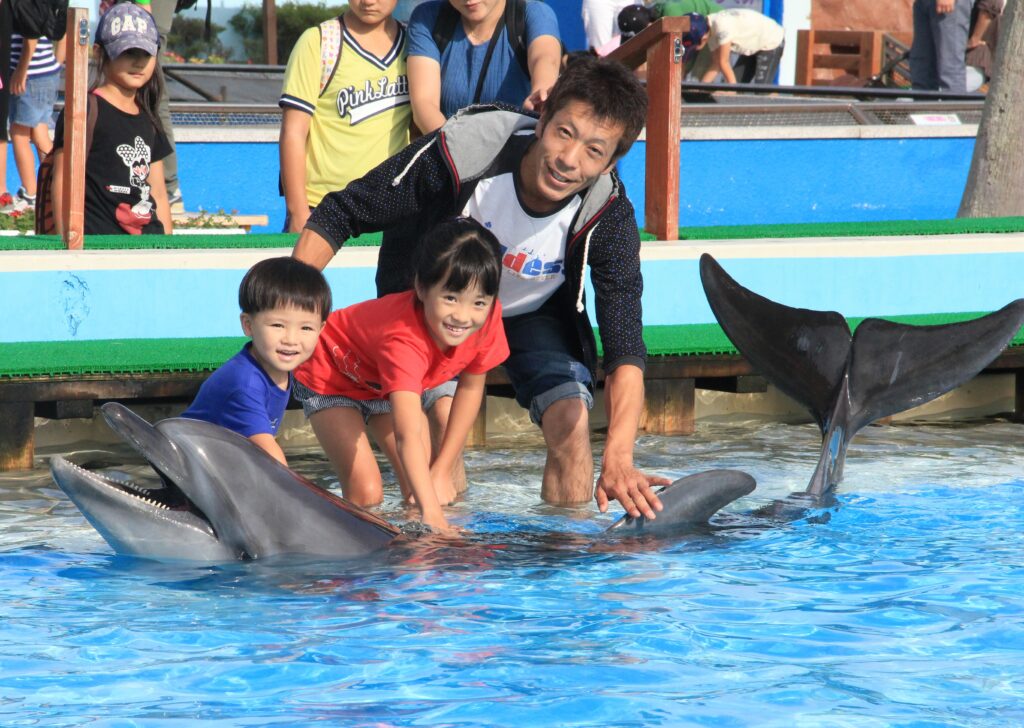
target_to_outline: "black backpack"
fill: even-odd
[[[65,36],[66,30],[68,7],[68,0],[9,0],[11,9],[13,30],[24,38],[31,39],[47,38],[57,42]]]
[[[491,43],[482,68],[477,90],[473,102],[478,103],[494,45],[504,26],[508,29],[509,43],[524,74],[528,79],[530,74],[527,57],[526,24],[526,0],[506,0],[503,18],[494,31]],[[451,40],[456,27],[461,20],[461,15],[447,1],[442,3],[431,36],[442,55]]]

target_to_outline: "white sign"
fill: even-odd
[[[931,113],[929,114],[910,114],[910,118],[915,125],[928,126],[955,125],[960,125],[961,122],[956,114]]]

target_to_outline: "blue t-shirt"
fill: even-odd
[[[220,425],[247,437],[259,434],[276,434],[288,403],[291,390],[291,378],[287,390],[281,390],[251,355],[251,342],[214,372],[203,384],[189,408],[181,416],[201,420]]]
[[[451,39],[442,56],[431,35],[441,7],[447,0],[432,0],[415,7],[408,25],[409,40],[408,55],[433,58],[441,66],[441,112],[447,119],[460,109],[472,104],[489,41],[473,46],[468,39],[461,22],[457,22]],[[489,65],[479,101],[483,103],[498,101],[520,106],[531,92],[530,78],[523,71],[508,40],[508,27],[503,27]],[[559,40],[558,24],[554,11],[542,1],[527,1],[525,14],[527,46],[540,36],[549,35]]]

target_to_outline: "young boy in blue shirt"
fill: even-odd
[[[242,350],[214,372],[201,387],[194,401],[181,416],[214,423],[235,431],[249,439],[283,464],[288,463],[275,438],[291,393],[293,371],[313,354],[320,334],[331,308],[331,290],[320,271],[291,257],[280,257],[260,261],[248,271],[240,284],[239,293],[240,318],[243,332],[251,339]]]

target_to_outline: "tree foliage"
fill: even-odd
[[[348,5],[328,5],[322,2],[314,4],[304,4],[289,2],[276,5],[278,57],[282,63],[286,61],[299,37],[303,31],[327,19],[338,16],[346,9]],[[242,39],[248,59],[255,63],[265,63],[263,32],[263,12],[261,6],[247,4],[230,19],[229,23]]]
[[[231,59],[231,50],[224,47],[217,35],[226,28],[215,23],[211,23],[209,43],[204,39],[205,27],[205,19],[191,18],[176,14],[167,41],[167,49],[187,60],[195,58],[207,60],[213,58],[226,61]]]

